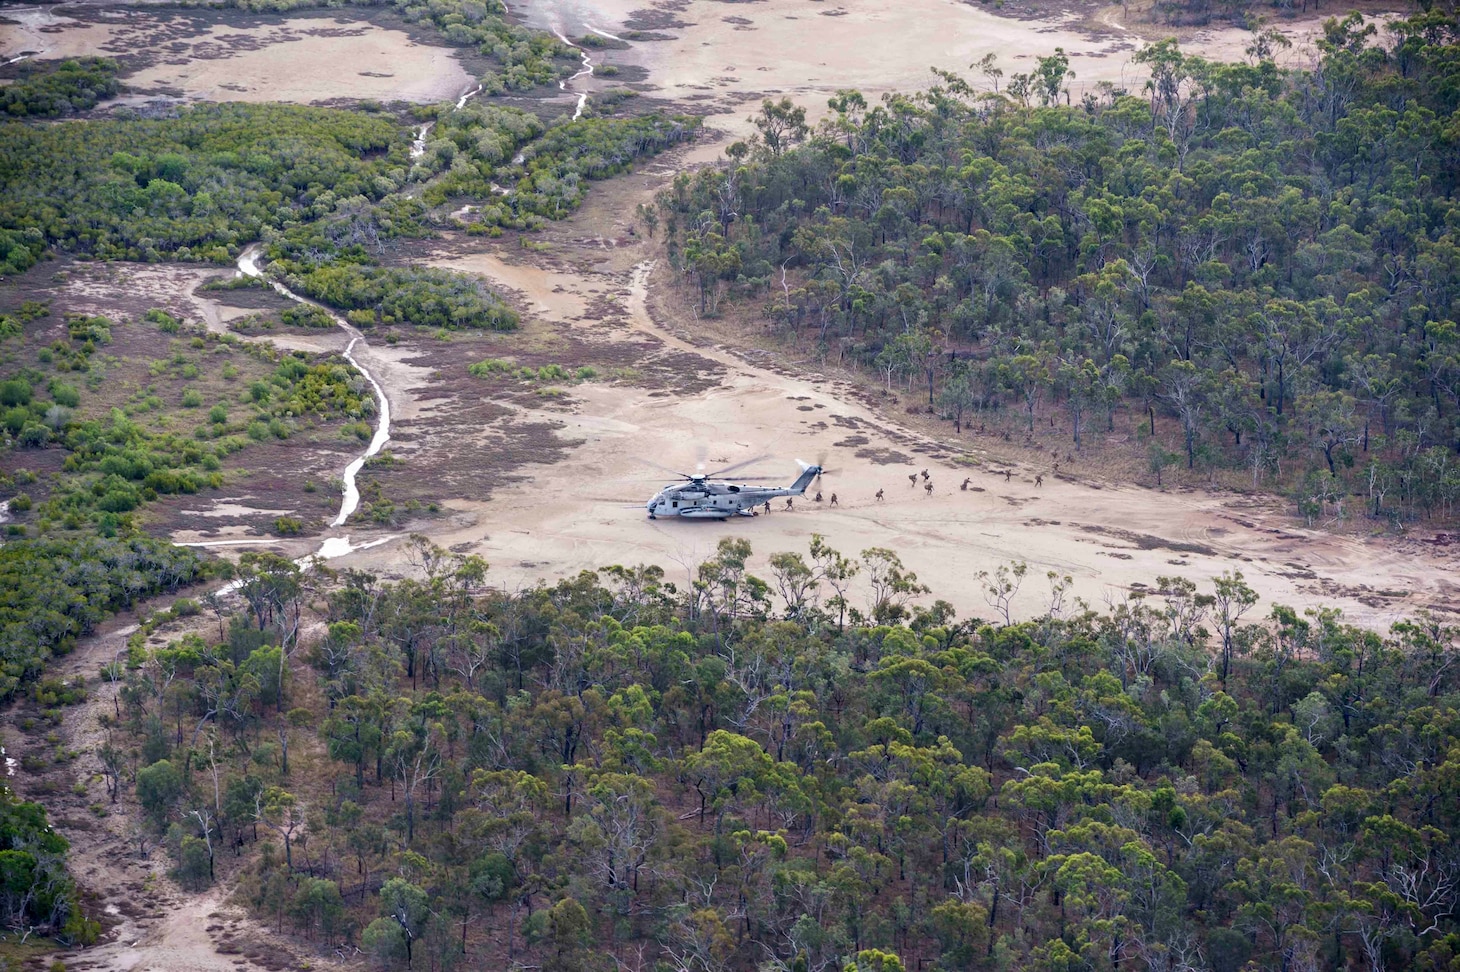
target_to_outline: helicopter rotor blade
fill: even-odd
[[[817,477],[819,480],[823,475],[837,474],[843,471],[840,469],[828,469],[825,465],[828,454],[826,450],[820,451],[814,464],[819,470]],[[807,468],[809,464],[804,463],[804,461],[797,459],[798,463],[801,464],[803,469]]]
[[[722,477],[729,473],[755,464],[769,458],[768,454],[758,456],[717,469],[712,474],[717,477]]]
[[[638,456],[630,457],[640,463],[652,467],[670,475],[687,480],[695,478],[695,477],[677,470],[674,470]]]

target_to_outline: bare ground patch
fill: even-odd
[[[99,53],[120,60],[129,92],[113,104],[139,104],[155,98],[218,101],[315,103],[367,99],[429,103],[453,98],[473,82],[454,49],[430,43],[420,31],[380,25],[361,16],[321,16],[289,18],[230,11],[186,11],[128,8],[76,8],[42,21],[0,23],[0,51],[30,49],[49,59]]]

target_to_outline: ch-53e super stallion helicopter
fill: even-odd
[[[691,519],[726,519],[734,515],[751,516],[754,509],[774,498],[804,495],[807,488],[823,471],[821,466],[797,461],[803,471],[791,485],[782,487],[764,487],[748,485],[754,481],[766,481],[771,477],[749,477],[736,483],[720,478],[712,479],[702,469],[693,475],[667,470],[685,481],[664,487],[649,500],[646,507],[650,519],[673,516]],[[713,474],[718,477],[753,464],[766,458],[762,456],[720,469]]]

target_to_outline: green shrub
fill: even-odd
[[[489,358],[469,365],[468,372],[475,377],[484,378],[499,375],[510,374],[515,367],[511,362],[500,359]]]
[[[27,423],[23,428],[18,438],[20,445],[24,448],[40,448],[44,446],[50,441],[51,433],[45,426],[39,423]]]
[[[13,407],[28,405],[32,399],[33,391],[31,384],[23,378],[13,378],[0,383],[0,405]]]
[[[335,323],[333,319],[327,312],[320,308],[309,304],[302,304],[289,307],[280,312],[280,317],[283,323],[290,326],[317,329],[322,329],[334,327]]]
[[[181,322],[165,311],[160,308],[151,308],[144,316],[144,320],[158,325],[159,329],[166,333],[176,333],[180,331]]]
[[[201,406],[203,401],[201,393],[194,389],[188,389],[182,395],[181,403],[184,408],[196,408]]]
[[[55,403],[71,408],[77,408],[80,403],[80,394],[78,389],[71,385],[53,381],[49,389],[51,397]]]
[[[280,536],[297,536],[304,532],[302,520],[292,517],[282,516],[275,519],[274,524],[274,532]]]

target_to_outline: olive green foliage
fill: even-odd
[[[488,358],[468,366],[468,373],[475,377],[485,379],[496,377],[511,378],[527,382],[570,384],[582,381],[590,381],[598,377],[598,370],[590,366],[582,366],[575,369],[557,363],[531,367],[518,367],[508,360]]]
[[[343,255],[316,261],[278,259],[270,265],[270,272],[279,275],[291,289],[352,313],[349,322],[358,326],[378,324],[411,324],[424,327],[510,330],[516,326],[519,316],[478,278],[437,268],[368,266]]]
[[[139,738],[164,704],[213,738],[224,793],[221,838],[265,843],[245,867],[239,895],[314,939],[336,898],[310,881],[331,880],[345,902],[333,919],[386,968],[494,961],[565,970],[613,969],[613,961],[698,969],[1132,969],[1351,968],[1375,954],[1390,968],[1446,968],[1460,905],[1460,630],[1425,616],[1380,634],[1347,626],[1337,613],[1262,605],[1237,573],[1206,587],[1168,576],[1096,613],[1068,599],[1069,579],[1051,575],[1042,616],[1009,624],[958,619],[946,602],[918,603],[923,587],[887,549],[846,557],[815,537],[808,551],[776,554],[764,579],[748,571],[750,544],[729,538],[678,587],[657,567],[618,567],[511,594],[486,589],[487,564],[411,540],[421,578],[392,583],[348,570],[324,593],[307,593],[289,561],[266,557],[244,562],[241,580],[251,611],[219,646],[191,638],[145,654],[124,692],[123,726]],[[1032,577],[1017,564],[974,579],[995,610]],[[320,598],[328,627],[312,645],[294,643],[304,599]],[[194,773],[175,806],[214,806],[212,777]],[[171,764],[198,758],[186,735]],[[289,750],[316,752],[307,770]],[[159,670],[176,676],[165,700]],[[308,861],[297,837],[308,820]],[[287,679],[271,674],[292,655]]]
[[[353,112],[274,104],[200,105],[163,120],[111,119],[64,125],[2,124],[0,132],[0,275],[17,272],[31,265],[48,246],[107,259],[226,261],[231,248],[258,238],[263,227],[330,214],[338,199],[378,199],[403,183],[410,138],[391,118]]]
[[[1460,26],[1439,9],[1376,29],[1357,15],[1326,23],[1315,72],[1284,72],[1255,48],[1251,63],[1220,64],[1184,55],[1172,40],[1136,52],[1152,80],[1140,92],[1098,91],[1067,105],[1068,59],[1058,53],[1007,79],[990,62],[975,86],[951,74],[923,93],[870,105],[855,91],[831,99],[832,116],[813,133],[790,102],[763,104],[755,141],[730,146],[725,163],[678,182],[665,198],[674,261],[705,313],[729,296],[759,296],[785,335],[860,362],[894,390],[954,421],[1055,440],[1061,451],[1102,446],[1108,432],[1125,441],[1153,435],[1190,470],[1294,488],[1305,516],[1452,517],[1460,496],[1460,241],[1456,235],[1460,178]]]
[[[118,66],[115,61],[98,56],[59,61],[27,60],[20,65],[20,78],[0,88],[0,112],[13,117],[36,117],[51,118],[68,115],[94,107],[99,101],[116,95],[121,89],[116,77]]]
[[[444,111],[433,131],[425,156],[416,164],[426,171],[443,173],[423,192],[423,200],[434,206],[460,197],[479,199],[479,209],[473,213],[471,226],[529,229],[568,215],[584,200],[589,181],[607,178],[626,170],[637,159],[658,153],[694,136],[699,120],[657,113],[633,118],[584,119],[546,129],[534,115],[483,103],[472,103],[459,110]]]
[[[318,307],[306,304],[289,306],[280,312],[280,318],[283,323],[290,326],[316,329],[336,327],[334,320],[329,313]]]
[[[146,421],[149,414],[163,405],[152,385],[137,391],[123,408],[89,412],[79,407],[86,399],[73,385],[32,372],[0,383],[0,403],[15,402],[0,412],[0,422],[13,450],[56,446],[66,451],[62,474],[35,512],[39,528],[95,526],[110,536],[135,526],[133,511],[160,495],[193,493],[223,485],[222,461],[254,440],[289,438],[301,425],[339,418],[357,421],[372,417],[377,406],[367,383],[345,361],[312,359],[301,352],[282,353],[268,347],[240,343],[230,336],[194,332],[199,348],[214,353],[200,357],[191,342],[174,341],[169,357],[152,362],[153,376],[184,380],[201,374],[199,367],[216,368],[219,356],[235,354],[255,359],[270,370],[244,390],[244,401],[193,413],[199,425],[181,429]],[[68,373],[90,374],[102,370],[92,359],[111,339],[111,323],[104,318],[69,318],[69,342],[52,345],[53,368]],[[179,322],[156,308],[145,318],[165,333],[181,334]],[[186,409],[204,405],[202,396],[188,388],[180,399]]]
[[[27,932],[41,930],[58,936],[65,944],[86,945],[94,943],[100,932],[99,924],[84,917],[74,883],[65,872],[64,859],[69,843],[51,828],[43,805],[18,800],[7,786],[0,782],[0,921],[7,930]]]
[[[114,612],[130,606],[140,598],[174,590],[203,576],[203,562],[200,554],[145,537],[114,539],[91,536],[10,541],[0,546],[0,636],[0,697],[9,698],[25,681],[35,678],[52,655],[69,651],[78,638]]]

